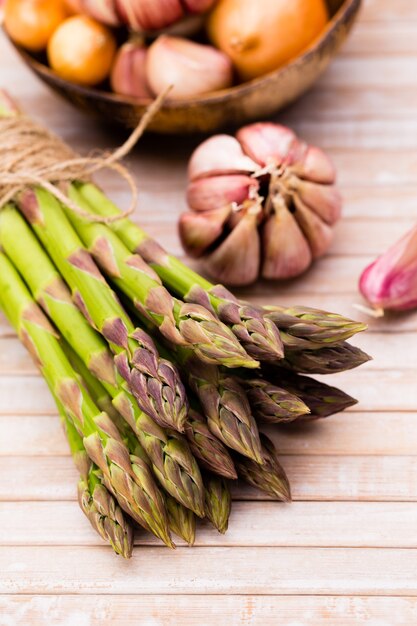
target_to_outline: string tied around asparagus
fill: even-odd
[[[138,197],[138,189],[136,183],[128,169],[120,162],[132,149],[143,134],[151,120],[161,107],[169,90],[158,96],[149,106],[136,127],[123,144],[113,152],[83,157],[74,152],[69,146],[58,137],[25,115],[19,113],[6,94],[2,94],[3,101],[7,102],[7,115],[4,107],[0,107],[0,210],[29,185],[37,185],[49,192],[63,204],[78,215],[93,222],[110,223],[128,216],[135,210]],[[92,214],[82,209],[66,195],[62,189],[63,185],[78,180],[89,180],[93,174],[106,169],[113,170],[125,180],[131,192],[130,206],[118,215],[105,217]]]

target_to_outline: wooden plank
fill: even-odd
[[[413,112],[417,89],[414,85],[403,85],[401,89],[391,88],[389,81],[384,85],[373,85],[360,90],[353,88],[347,83],[335,89],[330,86],[320,85],[314,87],[295,103],[277,115],[280,122],[294,127],[302,123],[314,121],[321,122],[324,127],[327,122],[337,121],[342,125],[356,120],[374,122],[378,120],[413,120]]]
[[[45,615],[54,626],[67,626],[74,624],[93,626],[103,626],[107,624],[122,624],[126,626],[138,626],[139,615],[142,626],[194,626],[198,624],[206,626],[217,626],[225,624],[232,626],[276,626],[278,618],[280,626],[336,626],[400,626],[417,623],[417,599],[413,597],[376,597],[358,596],[354,597],[332,596],[271,596],[259,595],[235,596],[177,595],[173,598],[165,595],[141,595],[139,599],[136,593],[131,595],[26,595],[22,596],[10,595],[0,596],[0,625],[9,626],[45,626]]]
[[[211,548],[209,557],[206,548],[195,547],[192,554],[193,570],[190,571],[190,551],[186,548],[178,548],[175,552],[165,548],[144,547],[127,562],[113,556],[109,549],[76,547],[69,550],[65,547],[51,547],[47,551],[42,547],[0,547],[0,593],[26,593],[130,594],[134,593],[138,596],[149,593],[173,595],[184,593],[191,594],[246,594],[283,595],[316,594],[389,595],[404,596],[417,594],[417,550],[385,549],[289,548]]]
[[[387,27],[393,21],[397,20],[406,21],[413,21],[417,20],[417,7],[414,2],[410,2],[410,0],[396,0],[394,5],[391,0],[364,0],[363,7],[360,17],[361,21],[378,21],[387,23]]]
[[[372,413],[356,412],[351,410],[325,420],[284,426],[261,427],[275,443],[281,454],[290,455],[387,455],[394,456],[415,454],[417,447],[416,413]],[[8,435],[0,439],[0,456],[69,456],[69,450],[57,416],[0,416],[0,431]]]
[[[361,88],[368,89],[375,86],[382,87],[388,84],[392,87],[408,87],[417,85],[417,78],[415,70],[415,58],[413,54],[392,56],[387,56],[380,50],[376,55],[339,56],[334,59],[325,73],[317,84],[335,89],[343,87],[348,84],[350,88]]]
[[[380,54],[382,50],[385,55],[395,55],[399,54],[412,55],[417,55],[417,20],[407,21],[409,16],[407,14],[407,18],[402,21],[390,21],[389,28],[385,22],[377,21],[366,21],[362,18],[357,23],[352,34],[343,45],[340,54],[341,56],[350,55],[367,55]]]
[[[417,456],[376,456],[304,455],[280,455],[280,460],[288,475],[292,488],[293,499],[297,501],[334,501],[417,501]],[[66,457],[0,457],[0,501],[55,500],[73,500],[75,497],[77,474],[71,459]],[[246,486],[238,484],[232,488],[235,499],[252,500],[265,500],[270,498],[264,493]]]
[[[206,522],[198,522],[195,546],[262,547],[272,546],[301,547],[376,547],[416,548],[417,503],[370,503],[322,502],[296,503],[286,506],[273,502],[234,502],[228,532],[222,536]],[[41,545],[46,546],[103,546],[102,540],[93,530],[75,502],[0,502],[0,545],[9,546]],[[138,530],[135,545],[160,545],[159,541],[149,534]],[[177,546],[183,545],[183,541],[175,538]]]

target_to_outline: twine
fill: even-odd
[[[29,185],[37,185],[49,192],[63,204],[78,215],[93,222],[110,223],[128,216],[135,210],[138,197],[137,186],[129,171],[120,161],[131,151],[146,129],[150,121],[160,108],[169,90],[165,90],[151,103],[135,129],[123,144],[113,152],[95,156],[82,157],[75,152],[61,139],[25,115],[19,113],[8,117],[0,117],[0,210]],[[131,192],[131,202],[129,208],[114,216],[105,217],[92,214],[82,209],[62,192],[63,184],[79,180],[87,181],[95,173],[104,169],[109,169],[118,173],[127,183]]]

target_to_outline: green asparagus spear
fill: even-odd
[[[235,461],[239,476],[253,486],[265,492],[282,501],[287,502],[291,502],[291,495],[289,482],[284,470],[278,460],[274,444],[269,439],[269,438],[261,432],[262,452],[264,460],[264,464],[260,465],[245,457],[239,457]]]
[[[131,515],[138,523],[164,541],[167,545],[172,546],[163,499],[146,464],[136,457],[130,455],[120,436],[119,432],[106,413],[100,412],[88,394],[79,382],[76,374],[60,347],[57,334],[32,298],[17,272],[4,254],[0,252],[0,305],[4,313],[16,330],[21,340],[30,352],[46,380],[54,395],[64,407],[66,414],[83,438],[83,444],[90,458],[99,468],[112,488],[121,507]]]
[[[40,188],[35,190],[27,190],[19,194],[18,205],[31,225],[71,290],[73,298],[88,320],[105,338],[116,356],[114,360],[120,373],[129,385],[141,409],[157,422],[178,424],[183,420],[187,410],[185,391],[175,367],[168,361],[160,359],[152,340],[145,332],[134,327],[130,319],[121,306],[115,294],[105,280],[76,234],[57,200],[49,193]]]
[[[104,339],[93,330],[85,318],[72,302],[68,291],[51,261],[22,217],[13,207],[7,206],[0,214],[0,243],[21,273],[35,297],[89,370],[98,378],[112,398],[113,403],[134,430],[152,462],[154,472],[162,486],[177,500],[200,515],[204,514],[203,487],[199,469],[186,441],[172,430],[165,430],[158,426],[153,420],[140,410],[135,399],[129,392],[124,380],[111,363],[111,357]]]

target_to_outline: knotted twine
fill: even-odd
[[[95,156],[82,157],[75,152],[60,138],[25,115],[12,111],[8,117],[0,117],[0,210],[20,192],[29,186],[37,185],[49,192],[63,204],[78,215],[92,222],[110,223],[128,216],[135,210],[138,196],[137,186],[128,169],[119,162],[127,155],[138,141],[146,129],[150,121],[161,107],[167,93],[166,90],[151,103],[135,129],[123,144],[113,152]],[[108,168],[118,173],[127,183],[131,192],[130,206],[118,215],[106,217],[92,214],[82,209],[61,190],[63,184],[79,180],[88,181],[94,173]]]

